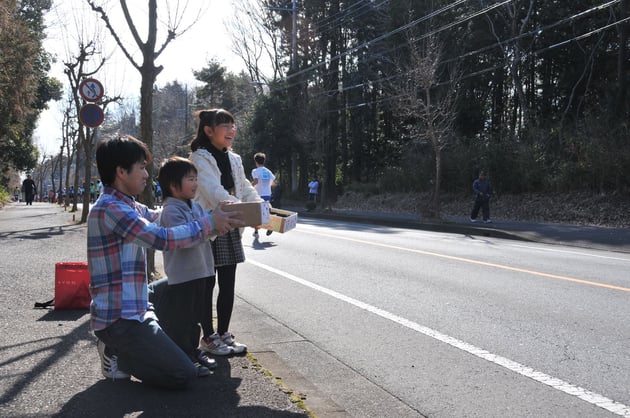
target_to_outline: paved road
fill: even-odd
[[[309,212],[298,207],[286,208],[298,212],[301,218],[312,218],[342,220],[381,225],[454,233],[468,235],[511,239],[607,250],[611,251],[630,252],[630,228],[615,228],[539,222],[516,221],[496,219],[491,224],[471,223],[467,217],[451,217],[439,222],[421,219],[414,215],[379,212],[362,212],[350,210],[320,211]]]
[[[85,261],[85,227],[72,223],[72,215],[57,206],[36,202],[33,206],[9,205],[0,211],[0,350],[0,416],[14,417],[41,416],[158,416],[294,417],[306,415],[288,400],[287,395],[256,369],[247,358],[236,357],[220,361],[218,370],[214,376],[201,380],[192,391],[184,392],[157,391],[136,383],[123,384],[106,381],[100,376],[94,338],[89,332],[86,311],[33,310],[33,303],[50,299],[54,292],[54,266],[57,261]],[[630,237],[628,230],[497,222],[491,226],[469,225],[462,219],[440,224],[420,222],[412,217],[388,214],[339,212],[335,213],[300,213],[302,217],[313,216],[433,230],[454,231],[464,234],[505,237],[510,236],[516,239],[564,242],[580,246],[604,247],[616,251],[630,252]],[[239,299],[234,312],[234,328],[239,330],[239,337],[249,344],[253,357],[289,387],[305,395],[307,404],[320,418],[349,416],[344,407],[334,403],[315,385],[287,364],[273,348],[280,342],[300,340],[299,336],[276,320],[263,314],[254,306]]]
[[[277,336],[272,348],[354,417],[405,416],[459,417],[466,416],[503,417],[614,416],[611,412],[599,407],[598,393],[619,403],[613,408],[630,414],[627,381],[628,359],[625,344],[629,336],[623,321],[628,313],[628,254],[491,238],[467,233],[445,234],[431,231],[402,229],[328,219],[302,219],[295,231],[254,240],[245,235],[247,258],[239,283],[239,295],[267,316],[283,323],[292,334]],[[583,401],[573,395],[582,392],[589,401]],[[522,372],[530,366],[537,376]],[[544,383],[533,378],[545,374]],[[267,332],[250,338],[267,338]],[[554,378],[564,379],[565,383],[554,383]],[[595,392],[586,396],[585,389]]]

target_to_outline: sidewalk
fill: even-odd
[[[0,417],[118,417],[131,416],[164,417],[247,417],[295,418],[308,416],[306,412],[290,401],[288,394],[247,357],[217,358],[218,367],[213,375],[198,380],[192,389],[185,391],[169,391],[152,388],[137,382],[109,381],[101,375],[95,337],[89,332],[89,315],[87,311],[34,309],[34,303],[46,301],[54,297],[55,262],[86,261],[86,226],[73,224],[72,215],[56,205],[36,202],[32,206],[9,204],[0,210],[0,400]],[[235,317],[258,314],[245,312],[250,306],[240,306],[244,311],[235,311]]]

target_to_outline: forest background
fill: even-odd
[[[247,169],[252,168],[254,151],[266,151],[270,168],[279,176],[286,198],[299,202],[307,193],[306,183],[317,176],[322,184],[321,208],[348,207],[416,213],[422,217],[466,216],[472,202],[471,184],[481,168],[489,174],[495,193],[493,217],[629,226],[628,208],[630,185],[628,0],[593,0],[395,1],[306,1],[236,0],[234,18],[229,22],[234,53],[241,57],[247,69],[235,75],[214,58],[193,74],[200,83],[193,88],[175,81],[151,87],[151,142],[156,164],[171,154],[186,155],[196,127],[194,110],[220,106],[235,114],[239,130],[234,150],[242,155]],[[5,189],[11,187],[11,172],[31,170],[42,185],[50,178],[53,190],[85,181],[84,170],[94,151],[81,153],[81,135],[87,142],[110,135],[129,134],[146,139],[141,124],[148,119],[140,107],[145,97],[113,97],[101,128],[84,131],[69,99],[68,133],[59,155],[41,155],[31,141],[37,116],[50,100],[60,99],[73,87],[47,76],[46,65],[52,58],[40,47],[46,31],[41,18],[49,7],[46,0],[0,0],[0,69],[0,161]],[[86,49],[76,44],[76,56],[87,55],[85,74],[99,74],[99,51]],[[161,2],[158,11],[164,10],[170,2]],[[162,34],[174,29],[165,24]]]

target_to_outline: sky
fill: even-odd
[[[106,66],[93,76],[103,84],[106,95],[137,98],[140,94],[140,75],[118,48],[104,24],[83,0],[54,0],[54,6],[46,15],[48,30],[44,46],[46,50],[57,58],[57,63],[53,65],[50,75],[57,78],[67,87],[68,81],[63,71],[63,62],[73,61],[69,58],[77,51],[78,40],[94,40],[96,44],[102,45],[104,55],[108,57]],[[240,72],[244,67],[243,63],[231,50],[231,39],[223,24],[233,12],[231,0],[206,0],[202,2],[192,0],[180,27],[189,27],[199,12],[198,5],[202,4],[201,17],[185,33],[171,41],[155,63],[164,67],[156,81],[156,86],[162,86],[169,82],[177,81],[191,86],[196,84],[192,71],[201,69],[214,57],[232,72]],[[61,125],[66,94],[60,102],[49,102],[49,108],[41,114],[34,136],[34,142],[41,152],[49,156],[58,153],[61,143]],[[119,34],[123,34],[131,51],[137,51],[137,46],[128,42],[131,38],[117,1],[97,0],[98,4],[106,3],[110,11],[112,24]],[[137,23],[140,36],[146,40],[146,30],[140,26],[146,24],[146,0],[130,0],[131,13]],[[166,35],[165,25],[158,28],[158,46]],[[160,6],[166,2],[160,1],[158,7],[158,19],[168,19],[167,12],[160,13]],[[172,4],[181,4],[185,2],[173,0]],[[141,64],[141,57],[137,56],[135,61]]]

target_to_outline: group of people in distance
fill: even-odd
[[[169,388],[186,388],[197,377],[209,375],[216,362],[210,355],[227,355],[246,352],[247,347],[236,340],[229,327],[233,308],[237,265],[245,260],[241,238],[243,223],[238,218],[241,213],[224,211],[224,206],[232,202],[259,202],[269,198],[265,190],[263,198],[245,175],[241,157],[230,149],[237,133],[234,117],[224,109],[211,109],[198,112],[199,123],[189,159],[171,156],[161,164],[158,176],[164,199],[161,211],[151,209],[135,200],[148,184],[146,167],[151,161],[151,155],[145,144],[130,136],[104,140],[97,145],[96,160],[104,191],[88,215],[88,263],[91,281],[91,326],[98,340],[97,344],[103,376],[113,379],[127,379],[132,376],[148,384]],[[165,279],[147,284],[146,272],[146,248],[163,251]],[[217,299],[217,327],[213,322],[213,293],[216,282],[219,288]],[[274,180],[273,174],[265,173],[257,181]]]

